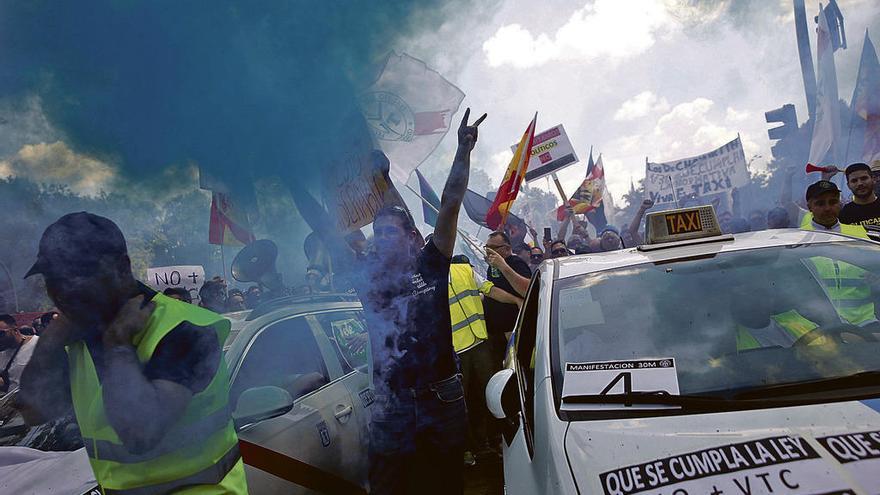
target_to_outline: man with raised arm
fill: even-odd
[[[461,493],[463,489],[463,459],[467,424],[462,382],[453,346],[447,287],[460,207],[467,188],[471,153],[477,140],[477,126],[486,118],[485,114],[469,126],[467,109],[458,130],[458,148],[442,196],[436,226],[432,238],[421,247],[412,217],[407,210],[396,206],[385,207],[378,211],[373,224],[375,251],[356,262],[354,283],[363,304],[370,331],[375,394],[370,431],[370,493]]]

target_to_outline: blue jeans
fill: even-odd
[[[396,390],[391,394],[377,393],[372,409],[372,419],[370,427],[370,486],[372,494],[390,494],[427,493],[460,494],[463,490],[463,457],[467,426],[466,410],[461,375],[457,374],[419,389]]]

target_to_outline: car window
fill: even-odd
[[[241,365],[233,380],[230,391],[231,400],[235,403],[242,392],[250,388],[264,386],[275,386],[287,390],[295,400],[329,382],[329,376],[320,351],[309,326],[303,317],[295,317],[279,321],[268,325],[257,334],[244,355]]]
[[[369,338],[366,323],[361,313],[353,311],[341,311],[316,315],[316,319],[332,344],[343,369],[343,373],[348,373],[355,369],[367,373],[369,350]]]
[[[846,376],[866,371],[880,370],[880,345],[876,338],[880,329],[876,305],[880,298],[880,247],[856,240],[847,243],[808,244],[723,253],[714,256],[666,263],[650,263],[567,278],[556,283],[553,290],[554,346],[559,358],[554,360],[554,385],[558,393],[568,377],[584,376],[566,372],[566,364],[672,358],[680,394],[738,393],[783,384]]]

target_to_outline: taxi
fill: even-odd
[[[732,235],[722,233],[711,205],[649,214],[646,220],[646,244],[633,249],[547,260],[534,273],[517,321],[507,367],[492,377],[485,391],[491,414],[505,421],[503,451],[506,492],[512,494],[554,493],[682,495],[880,493],[880,266],[880,243],[833,233],[784,229]]]

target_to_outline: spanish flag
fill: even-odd
[[[242,246],[254,241],[255,237],[250,228],[244,211],[235,208],[229,195],[221,192],[212,192],[212,200],[210,214],[209,237],[209,243],[217,245],[233,245]]]
[[[524,133],[518,145],[492,204],[486,215],[486,223],[491,229],[496,229],[505,224],[512,204],[516,197],[526,173],[531,155],[537,116],[537,111],[533,119]]]

